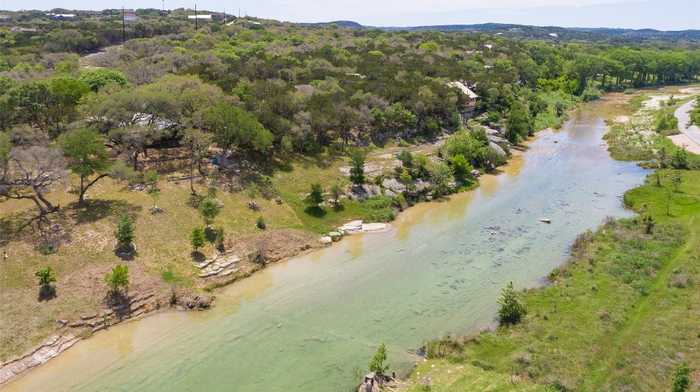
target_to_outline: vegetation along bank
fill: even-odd
[[[493,171],[506,160],[510,150],[538,129],[559,125],[576,102],[596,99],[603,91],[693,81],[700,67],[700,54],[688,48],[614,45],[517,39],[488,34],[387,31],[310,26],[242,18],[229,23],[213,23],[199,28],[149,14],[128,31],[130,40],[93,55],[79,56],[119,42],[120,26],[114,23],[94,23],[95,14],[68,21],[49,20],[45,15],[29,12],[11,14],[25,29],[0,28],[0,206],[1,287],[0,362],[8,361],[57,336],[86,336],[112,324],[162,307],[205,308],[212,302],[208,290],[252,273],[266,264],[321,245],[319,238],[352,220],[382,222],[391,220],[396,212],[420,200],[438,198],[475,185],[478,174]]]

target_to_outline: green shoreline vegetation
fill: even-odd
[[[699,299],[700,260],[697,250],[700,245],[700,174],[697,156],[690,154],[684,160],[677,157],[681,150],[669,143],[661,136],[630,154],[630,145],[639,145],[638,141],[620,136],[621,129],[635,126],[615,124],[606,138],[614,158],[631,160],[654,159],[657,170],[648,176],[645,184],[625,193],[624,204],[638,213],[635,218],[606,221],[598,230],[582,233],[572,246],[570,261],[550,274],[548,285],[518,295],[526,311],[522,321],[513,325],[503,324],[498,329],[467,338],[448,337],[428,342],[424,348],[426,360],[418,364],[407,381],[397,389],[403,391],[436,391],[443,392],[473,390],[523,391],[596,391],[619,390],[652,391],[666,390],[681,391],[691,390],[687,375],[700,364],[700,332],[695,321],[700,316]],[[629,106],[638,111],[644,99],[632,99]]]
[[[514,147],[540,129],[560,126],[576,104],[596,99],[604,92],[694,82],[700,72],[700,51],[669,42],[664,45],[528,40],[483,33],[406,32],[302,25],[250,18],[215,19],[197,28],[186,19],[187,10],[175,10],[166,17],[156,10],[137,10],[138,21],[127,26],[127,41],[122,44],[121,13],[108,10],[62,20],[34,11],[10,12],[0,23],[0,250],[0,288],[3,294],[0,323],[0,362],[21,354],[84,315],[109,310],[115,290],[105,277],[123,276],[118,291],[124,297],[156,291],[163,304],[177,302],[178,293],[199,293],[248,275],[268,263],[319,245],[318,236],[352,219],[388,221],[409,204],[476,187],[478,174],[498,170]],[[242,262],[233,278],[206,280],[194,265],[223,251],[256,256]],[[37,277],[41,278],[40,290],[52,293],[37,299]],[[128,265],[128,274],[115,267]]]

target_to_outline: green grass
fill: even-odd
[[[190,205],[189,182],[177,183],[162,179],[159,184],[161,191],[157,204],[165,212],[156,214],[150,212],[153,201],[145,192],[131,191],[123,184],[105,178],[89,191],[87,207],[78,207],[75,203],[77,197],[68,184],[60,186],[47,196],[62,209],[50,219],[59,225],[65,236],[63,243],[52,254],[43,254],[37,245],[39,241],[38,233],[30,227],[18,230],[34,213],[30,202],[9,200],[0,202],[0,251],[6,250],[10,256],[7,262],[0,262],[0,292],[4,293],[0,306],[0,361],[19,354],[38,344],[56,331],[56,319],[74,320],[84,313],[100,310],[106,289],[102,279],[105,272],[121,261],[114,253],[115,243],[114,233],[119,217],[124,214],[132,216],[135,222],[135,244],[138,254],[130,264],[133,291],[156,289],[168,296],[171,286],[186,289],[200,289],[203,283],[197,276],[198,271],[192,264],[190,237],[193,228],[205,225],[198,211]],[[213,225],[224,229],[227,241],[245,242],[263,233],[256,224],[261,216],[266,222],[266,233],[293,229],[323,234],[349,220],[384,221],[393,219],[392,199],[381,197],[361,202],[345,200],[340,210],[324,206],[324,214],[313,214],[304,200],[311,184],[318,181],[328,192],[333,184],[347,185],[347,180],[339,168],[347,164],[343,159],[332,157],[325,159],[296,158],[289,163],[290,171],[279,171],[272,179],[272,186],[282,202],[278,203],[273,195],[264,198],[260,186],[237,192],[218,191],[216,197],[224,204]],[[57,298],[47,302],[38,303],[35,270],[50,265],[57,273]],[[215,253],[214,247],[209,243],[201,250],[208,258]],[[254,211],[247,207],[250,200],[255,200],[261,210]],[[207,184],[197,184],[199,194],[206,193]]]
[[[293,170],[277,173],[273,180],[274,186],[279,192],[282,199],[291,207],[299,221],[299,227],[318,233],[325,233],[336,228],[349,220],[360,219],[368,221],[381,222],[393,220],[393,210],[390,198],[380,197],[361,202],[343,199],[341,208],[334,208],[330,206],[323,206],[322,211],[310,209],[306,199],[312,184],[317,183],[321,184],[325,192],[329,192],[334,183],[346,188],[350,183],[340,170],[342,166],[350,164],[346,159],[327,159],[321,162],[309,159],[296,161],[293,165]]]
[[[645,102],[651,98],[647,95],[645,94],[641,94],[635,96],[630,99],[630,103],[629,104],[631,108],[632,111],[635,112],[639,110],[643,107],[644,102]]]
[[[549,128],[553,128],[557,129],[561,127],[568,117],[566,115],[559,117],[556,113],[556,103],[562,103],[567,111],[572,108],[578,103],[571,96],[558,91],[554,91],[552,92],[541,92],[537,95],[547,103],[547,110],[538,114],[534,120],[533,128],[536,130],[541,130]]]
[[[695,371],[700,363],[700,333],[697,322],[700,313],[700,171],[680,171],[683,181],[678,193],[673,191],[670,181],[672,171],[662,171],[662,187],[656,186],[656,179],[652,174],[645,185],[626,193],[625,201],[631,208],[651,214],[657,223],[652,235],[647,235],[641,218],[609,221],[594,233],[582,235],[574,246],[570,263],[554,272],[551,285],[525,293],[522,297],[529,313],[520,325],[481,334],[447,354],[447,359],[432,359],[421,364],[419,369],[429,369],[434,380],[442,380],[430,390],[443,391],[482,390],[468,387],[483,377],[483,372],[474,369],[475,364],[486,371],[492,390],[516,391],[524,388],[522,384],[503,384],[504,379],[528,380],[542,387],[562,386],[575,391],[661,391],[670,389],[672,374],[681,361],[687,361]],[[421,391],[418,378],[414,373],[408,391]]]

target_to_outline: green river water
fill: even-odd
[[[211,311],[198,313],[168,312],[114,327],[80,343],[57,358],[6,386],[6,391],[293,391],[316,392],[349,391],[358,381],[357,372],[365,369],[368,361],[380,341],[387,344],[392,368],[405,372],[416,358],[411,352],[428,339],[449,334],[465,334],[493,324],[499,290],[511,279],[520,288],[539,285],[550,270],[566,261],[569,246],[580,232],[597,227],[607,216],[626,216],[621,200],[624,191],[642,182],[646,172],[634,164],[611,160],[601,139],[606,127],[601,116],[613,104],[605,101],[584,107],[561,131],[542,131],[530,145],[529,150],[512,161],[501,175],[483,177],[480,189],[452,197],[450,201],[419,205],[400,215],[390,232],[349,238],[330,248],[280,263],[218,293],[216,305]],[[552,224],[539,223],[540,218],[551,218]]]

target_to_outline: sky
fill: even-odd
[[[193,7],[196,1],[199,9],[207,9],[237,14],[240,8],[241,13],[259,17],[298,22],[318,22],[340,20],[352,20],[369,26],[405,26],[447,24],[466,24],[491,22],[580,27],[654,28],[665,30],[700,29],[700,0],[234,0],[164,0],[166,8]],[[164,5],[162,0],[0,0],[0,9],[47,9],[59,7],[73,9],[134,8],[160,8]]]

